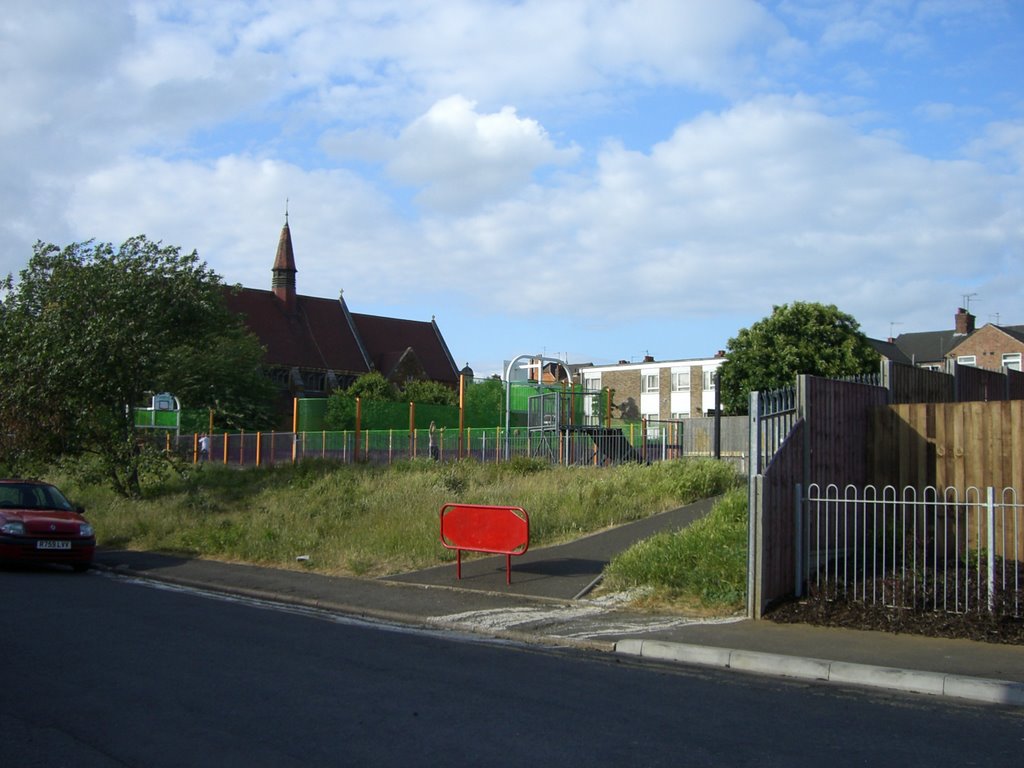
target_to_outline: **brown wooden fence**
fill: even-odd
[[[1024,489],[1024,400],[1013,401],[896,405],[875,409],[872,414],[872,429],[869,447],[875,485],[896,487],[955,489],[962,497],[969,488]],[[1024,531],[1019,531],[1017,543],[1018,551],[1024,551]]]
[[[1010,399],[1022,384],[1016,370],[1001,374],[958,365],[952,375],[883,362],[878,386],[806,376],[798,377],[794,411],[771,418],[787,418],[792,430],[772,457],[751,464],[748,614],[758,619],[770,603],[793,593],[800,572],[794,488],[811,484],[844,486],[987,487],[1024,489],[1024,401]],[[766,432],[763,425],[755,424],[752,407],[751,441]]]
[[[1005,487],[1024,488],[1024,400],[990,402],[907,404],[876,409],[872,414],[871,440],[869,446],[874,484],[920,487],[926,486],[962,488]]]

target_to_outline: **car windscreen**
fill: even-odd
[[[72,510],[73,506],[56,487],[44,484],[24,483],[5,483],[0,485],[0,506],[34,509]]]

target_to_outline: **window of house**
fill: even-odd
[[[708,370],[703,372],[703,390],[715,390],[715,383],[716,379],[714,370]]]
[[[655,393],[659,392],[659,376],[657,372],[653,373],[641,373],[641,393]]]
[[[957,362],[959,365],[970,366],[976,366],[976,356],[972,355],[966,355],[957,357]]]
[[[601,379],[599,374],[595,376],[584,376],[584,388],[588,391],[599,391],[601,388]]]
[[[690,370],[678,371],[672,373],[672,392],[679,392],[688,391],[690,388]]]
[[[1002,365],[1008,369],[1017,371],[1021,371],[1022,355],[1021,353],[1002,353]]]

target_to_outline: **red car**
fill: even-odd
[[[71,504],[55,486],[42,481],[0,479],[0,561],[8,562],[51,563],[67,564],[77,571],[85,571],[90,567],[95,549],[95,537],[93,528],[83,517],[84,510]]]

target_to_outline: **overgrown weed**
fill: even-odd
[[[553,544],[722,493],[735,486],[738,479],[727,465],[709,460],[668,461],[649,466],[629,465],[614,468],[553,466],[537,459],[516,459],[506,463],[405,461],[386,467],[335,464],[318,460],[261,468],[242,469],[209,463],[152,478],[142,500],[121,499],[103,486],[66,474],[51,478],[87,507],[102,546],[154,550],[359,576],[378,576],[450,562],[455,556],[439,542],[439,509],[449,502],[520,506],[530,514],[531,548]],[[661,553],[657,542],[633,558],[667,561],[659,568],[646,568],[653,575],[670,567],[671,550]],[[686,567],[702,567],[699,559],[687,554]],[[704,546],[724,547],[711,535]],[[723,584],[717,573],[707,581]]]

